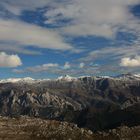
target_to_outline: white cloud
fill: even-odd
[[[81,68],[83,68],[85,65],[85,63],[81,62],[79,66]]]
[[[140,66],[140,57],[138,56],[134,58],[125,57],[127,58],[122,58],[121,61],[120,66],[127,67],[136,67]]]
[[[47,6],[47,4],[52,0],[11,0],[13,1],[9,0],[4,0],[0,2],[2,3],[1,4],[5,7],[11,12],[16,15],[19,15],[23,12],[21,11],[28,10],[35,10],[37,8],[41,8]]]
[[[30,67],[25,70],[27,72],[34,72],[34,73],[46,71],[46,72],[53,68],[55,68],[59,67],[59,64],[55,63],[47,63],[49,64],[37,65],[39,66]],[[22,72],[22,71],[21,70],[21,72]]]
[[[134,46],[122,46],[124,45],[117,47],[107,47],[100,49],[94,50],[96,51],[91,51],[88,55],[84,57],[79,59],[78,62],[81,62],[87,64],[91,62],[97,63],[102,61],[105,63],[100,64],[97,69],[99,70],[96,70],[101,72],[99,73],[102,73],[107,72],[111,74],[114,73],[119,74],[117,73],[131,72],[129,71],[134,72],[139,71],[139,69],[140,67],[138,67],[140,62],[140,48],[139,44],[136,43],[132,45]],[[137,57],[134,57],[135,56]]]
[[[26,47],[22,46],[18,46],[18,44],[12,43],[2,43],[1,41],[0,46],[0,52],[5,52],[12,53],[10,52],[15,53],[20,53],[30,55],[41,55],[42,53],[40,49],[40,51],[36,50],[27,49]]]
[[[82,58],[79,59],[80,63],[81,61],[84,62],[88,62],[100,60],[109,61],[109,62],[114,61],[120,61],[120,59],[127,57],[135,56],[136,55],[140,55],[140,48],[139,44],[135,43],[137,44],[133,44],[132,46],[123,46],[123,45],[119,47],[106,47],[92,51],[86,56]]]
[[[71,19],[72,21],[69,25],[62,28],[62,32],[66,33],[67,34],[71,34],[75,36],[83,35],[84,36],[89,35],[93,35],[107,37],[114,37],[119,28],[124,26],[126,28],[130,27],[134,29],[136,28],[134,26],[139,24],[138,20],[131,14],[129,10],[129,6],[133,6],[136,4],[140,3],[140,1],[138,0],[116,0],[118,1],[112,0],[104,0],[106,1],[100,0],[72,0],[71,2],[67,1],[66,0],[64,4],[60,3],[58,3],[52,6],[53,8],[46,12],[45,16],[46,16],[49,22],[53,23],[57,23],[57,21],[64,19]]]
[[[14,69],[11,71],[14,73],[21,74],[19,73],[24,73],[25,71],[24,70]]]
[[[20,59],[18,55],[9,55],[4,52],[0,52],[0,67],[16,67],[22,65],[21,59]]]
[[[69,44],[65,43],[64,39],[56,32],[42,27],[36,25],[30,24],[24,22],[13,20],[6,20],[0,19],[0,40],[5,42],[14,44],[17,46],[33,46],[41,48],[45,48],[57,50],[71,50],[73,49]]]
[[[65,75],[67,74],[73,76],[71,75],[75,76],[86,75],[91,75],[99,72],[98,67],[94,67],[89,65],[86,65],[86,69],[83,69],[79,67],[79,64],[75,64],[73,63],[69,64],[69,62],[66,62],[65,65],[60,65],[56,63],[51,63],[40,65],[30,67],[21,69],[14,69],[11,71],[18,74],[27,73],[25,74],[33,73],[31,74],[42,73],[42,72],[45,73],[52,74]],[[83,66],[82,62],[81,65],[82,66]]]
[[[135,29],[136,26],[139,25],[138,19],[137,19],[131,14],[129,9],[130,7],[140,3],[140,1],[138,0],[85,0],[70,0],[72,1],[67,0],[63,1],[51,0],[26,0],[22,1],[16,0],[8,0],[0,2],[8,9],[6,10],[8,10],[17,15],[20,15],[24,10],[28,10],[32,11],[37,9],[38,8],[42,8],[47,7],[46,11],[48,11],[43,15],[47,17],[45,22],[43,23],[57,24],[57,21],[65,19],[68,19],[73,20],[69,23],[65,25],[67,26],[61,28],[60,32],[62,33],[69,34],[76,36],[82,35],[84,36],[89,35],[93,35],[107,37],[114,37],[116,33],[119,29],[119,27]],[[49,11],[48,9],[49,6]]]
[[[64,65],[64,69],[70,69],[71,67],[72,66],[68,63],[70,62],[66,62]]]

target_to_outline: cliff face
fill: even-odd
[[[140,112],[137,110],[140,109],[140,79],[132,76],[126,76],[128,77],[114,78],[84,77],[76,79],[68,79],[50,80],[46,80],[31,82],[18,82],[0,83],[0,114],[4,116],[15,116],[24,115],[33,116],[50,119],[63,120],[76,123],[80,126],[89,128],[93,130],[99,130],[112,128],[121,125],[122,123],[130,125],[138,125],[140,122]]]

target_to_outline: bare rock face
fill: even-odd
[[[26,79],[22,80],[20,79],[8,82],[0,82],[0,114],[4,116],[15,116],[26,115],[31,116],[48,119],[53,119],[63,121],[73,122],[77,124],[81,127],[86,127],[91,129],[95,131],[108,129],[119,126],[123,124],[131,126],[140,125],[140,111],[137,110],[140,108],[140,77],[133,75],[129,74],[114,78],[112,77],[90,77],[72,78],[67,76],[56,80],[42,80]]]

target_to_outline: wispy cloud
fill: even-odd
[[[1,1],[1,5],[3,5],[7,10],[16,15],[18,15],[22,14],[22,12],[26,10],[32,10],[30,11],[35,10],[37,9],[35,8],[41,8],[47,6],[48,3],[52,1],[50,0],[38,0],[40,1],[36,0],[25,0],[23,1],[19,0],[21,1],[17,0],[11,0],[13,1],[9,0],[3,0]]]
[[[65,75],[67,74],[73,76],[79,76],[84,74],[85,75],[90,75],[99,73],[98,66],[94,66],[86,65],[83,63],[77,64],[79,63],[75,64],[77,63],[71,63],[67,62],[62,65],[55,63],[49,63],[41,65],[34,66],[21,69],[15,69],[11,70],[15,73],[20,74],[26,73],[27,75],[27,73],[31,74],[42,73],[54,74],[59,75]]]
[[[50,70],[55,69],[59,67],[59,64],[55,63],[47,63],[47,64],[32,66],[33,67],[28,67],[24,69],[14,69],[13,72],[18,73],[29,73],[27,72],[32,73],[46,72],[52,71]]]
[[[108,0],[104,1],[100,0],[72,0],[71,2],[66,0],[64,4],[59,3],[54,5],[52,5],[52,9],[51,9],[45,13],[46,19],[47,17],[46,23],[51,21],[51,24],[56,23],[59,21],[64,20],[69,20],[71,21],[62,28],[63,33],[69,34],[75,36],[86,36],[91,35],[107,37],[111,38],[115,37],[115,36],[118,31],[120,27],[127,28],[125,29],[131,28],[135,29],[133,26],[138,25],[138,21],[136,19],[129,10],[129,7],[139,3],[139,0],[125,0],[121,1],[121,0],[116,1],[112,0]]]
[[[140,46],[138,46],[138,44],[133,45],[135,46],[123,46],[123,45],[119,47],[107,47],[100,49],[94,50],[96,51],[91,51],[88,55],[84,57],[79,59],[79,61],[88,62],[102,60],[111,62],[114,61],[120,61],[122,58],[127,57],[133,57],[140,54]]]
[[[44,15],[44,19],[46,16],[46,21],[45,19],[44,23],[52,24],[56,24],[60,21],[69,21],[68,23],[63,25],[61,29],[59,29],[62,34],[66,34],[76,36],[85,36],[92,35],[113,38],[121,27],[122,27],[128,30],[131,29],[135,29],[135,28],[139,23],[137,19],[130,11],[129,9],[130,7],[140,3],[140,1],[138,0],[116,0],[118,1],[110,0],[104,0],[106,1],[98,0],[74,0],[68,1],[70,0],[61,1],[53,0],[55,1],[47,0],[26,0],[22,1],[16,0],[9,0],[1,2],[4,7],[11,12],[12,12],[18,15],[22,14],[22,12],[26,10],[30,11],[34,11],[38,8],[43,8],[47,7],[45,14],[43,11]]]
[[[26,69],[26,71],[30,72],[39,73],[37,72],[42,72],[46,71],[46,72],[51,70],[52,69],[59,67],[59,64],[55,63],[49,63],[47,64],[39,65],[34,67],[30,67]]]
[[[74,48],[65,42],[61,36],[56,32],[51,30],[45,29],[47,28],[40,27],[36,25],[30,24],[24,22],[13,20],[6,20],[0,19],[0,41],[4,41],[5,42],[14,44],[14,43],[19,46],[35,46],[41,48],[46,48],[56,50],[71,50]]]
[[[109,72],[105,75],[108,75],[108,73],[118,73],[131,72],[135,72],[140,70],[139,59],[140,53],[140,49],[139,42],[135,42],[135,44],[128,46],[122,46],[124,45],[117,47],[107,47],[100,49],[94,50],[96,51],[92,51],[87,55],[86,55],[78,60],[78,62],[82,62],[83,63],[88,64],[92,62],[95,64],[96,62],[98,65],[98,62],[101,63],[97,68],[97,71],[99,71],[99,73],[104,73]]]
[[[41,55],[42,54],[41,50],[39,51],[31,49],[29,49],[25,46],[20,46],[19,44],[10,42],[0,42],[0,50],[1,52],[14,53],[22,54],[31,55]]]

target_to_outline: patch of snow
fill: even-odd
[[[24,82],[31,83],[35,81],[35,80],[29,77],[24,77],[26,78],[14,78],[4,79],[0,80],[0,83],[16,83],[21,82],[19,83]]]
[[[61,76],[56,79],[57,80],[58,80],[61,81],[59,80],[66,81],[70,81],[77,80],[77,78],[69,76],[70,75],[64,75],[66,76]]]

